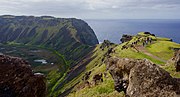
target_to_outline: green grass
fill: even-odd
[[[94,49],[93,54],[91,57],[94,58],[91,62],[89,62],[85,68],[86,68],[86,70],[72,80],[63,85],[64,86],[55,91],[55,89],[64,79],[66,77],[69,66],[69,63],[71,63],[75,61],[71,60],[66,61],[64,57],[55,50],[54,50],[50,48],[45,48],[43,45],[39,46],[40,48],[47,49],[55,54],[59,56],[59,60],[61,61],[61,66],[62,64],[64,68],[65,69],[60,72],[61,71],[59,69],[53,70],[49,73],[47,77],[48,79],[48,90],[49,96],[53,97],[57,97],[60,93],[62,93],[68,89],[69,89],[75,85],[76,85],[72,92],[67,96],[70,97],[122,97],[124,96],[123,92],[119,93],[114,90],[114,82],[111,76],[106,70],[106,66],[102,61],[103,58],[106,58],[105,54],[108,50],[108,47],[103,50],[100,49],[101,44]],[[148,52],[156,56],[165,60],[169,59],[173,56],[173,52],[172,48],[180,48],[180,45],[169,41],[169,39],[165,38],[161,38],[159,37],[157,38],[153,36],[142,34],[144,33],[139,33],[138,36],[134,36],[132,40],[129,43],[129,44],[135,41],[140,37],[142,38],[142,39],[146,37],[150,37],[155,40],[153,44],[147,46],[146,48]],[[113,46],[116,52],[110,55],[115,56],[123,58],[144,59],[145,58],[151,61],[156,64],[160,64],[162,68],[163,68],[170,73],[173,77],[177,77],[180,78],[180,74],[176,72],[173,63],[169,65],[164,65],[165,63],[157,59],[151,57],[141,52],[137,52],[132,48],[121,50],[122,46],[126,44],[127,43],[124,43],[117,46],[118,47]],[[93,76],[100,73],[107,73],[109,77],[105,78],[103,75],[103,82],[102,82],[95,86],[96,85],[91,85],[91,87],[86,87],[82,89],[78,89],[78,86],[82,84],[83,83],[82,78],[84,76],[85,72],[90,72],[88,71],[92,71],[92,72],[88,80],[91,84],[93,81]],[[89,47],[87,47],[82,45],[75,49],[70,51],[75,53],[76,54],[83,53],[80,51]],[[19,45],[17,44],[12,42],[12,43],[8,45]],[[28,45],[26,46],[30,46],[32,45]],[[75,84],[80,83],[77,85]]]
[[[160,58],[165,59],[163,60],[167,60],[171,58],[172,58],[174,50],[173,52],[173,48],[180,48],[180,44],[175,43],[170,41],[157,41],[151,45],[147,46],[147,50],[154,55],[159,57]]]
[[[73,91],[73,92],[68,95],[68,97],[123,97],[124,95],[123,93],[119,93],[114,90],[114,82],[110,74],[108,72],[108,78],[103,78],[104,81],[98,85],[96,86],[86,87],[82,89],[78,89],[77,87],[83,83],[83,82],[80,78],[84,75],[82,73],[81,76],[77,79],[75,79],[74,82],[78,82],[76,81],[79,80],[81,80],[81,81]],[[137,40],[139,36],[141,39],[148,37],[150,37],[153,39],[155,43],[146,47],[147,51],[155,56],[156,56],[165,60],[167,60],[171,58],[173,54],[173,50],[170,48],[179,48],[179,44],[174,43],[170,41],[166,38],[157,38],[153,36],[141,33],[136,36],[134,36],[132,40],[127,44],[129,44]],[[141,52],[137,52],[132,48],[121,50],[122,46],[126,44],[127,43],[123,43],[114,48],[115,51],[116,52],[110,55],[122,58],[142,59],[146,58],[156,64],[158,64],[167,71],[174,77],[180,77],[180,74],[175,72],[175,69],[173,64],[169,65],[165,65],[165,62],[163,62],[159,60],[145,54]],[[107,72],[106,70],[106,66],[102,61],[102,59],[106,57],[105,54],[106,53],[108,49],[106,47],[103,52],[100,48],[101,43],[100,45],[97,45],[97,46],[92,57],[96,57],[86,66],[86,69],[84,73],[89,71],[93,71],[92,72],[88,81],[91,83],[93,79],[93,76],[97,74]],[[72,86],[73,81],[69,83]],[[156,52],[160,52],[163,54],[158,53]]]
[[[57,70],[53,70],[47,75],[48,89],[49,87],[48,92],[50,95],[53,91],[53,88],[57,81],[57,80],[63,76],[63,73],[59,72],[58,68]]]
[[[170,61],[169,60],[168,65],[167,63],[164,67],[163,65],[162,68],[169,72],[171,76],[176,78],[180,78],[180,72],[176,72],[174,64],[174,62]]]
[[[119,93],[114,90],[114,82],[111,76],[106,70],[106,65],[102,62],[102,58],[105,58],[105,53],[107,52],[108,48],[106,48],[103,50],[100,49],[100,45],[97,45],[97,46],[94,51],[94,53],[92,57],[96,57],[86,66],[86,70],[77,77],[67,84],[66,85],[65,87],[69,87],[74,85],[73,84],[77,83],[79,81],[81,82],[72,90],[74,91],[67,96],[69,97],[123,97],[123,93]],[[88,81],[92,84],[93,84],[93,76],[100,73],[105,73],[106,71],[108,77],[106,79],[103,75],[103,82],[102,82],[95,86],[96,85],[91,85],[91,87],[90,88],[86,87],[82,89],[78,89],[78,86],[82,84],[84,82],[80,79],[82,79],[82,76],[84,76],[85,72],[89,72],[90,71],[92,72]]]
[[[171,41],[171,39],[162,37],[157,37],[157,40],[162,41]]]
[[[115,56],[123,58],[127,58],[140,59],[146,59],[144,58],[148,59],[153,62],[157,64],[162,64],[160,65],[164,64],[165,64],[165,63],[159,60],[153,58],[143,53],[139,52],[137,52],[131,48],[122,50],[121,51],[122,45],[119,45],[119,46],[114,49],[116,49],[116,53],[112,55]]]
[[[58,52],[55,50],[51,48],[49,48],[42,46],[32,45],[28,45],[18,44],[14,42],[10,42],[7,44],[3,46],[10,47],[16,47],[17,49],[24,48],[25,48],[30,51],[32,49],[45,50],[51,54],[55,56],[56,56],[57,60],[56,58],[57,61],[56,66],[57,64],[57,68],[53,68],[53,70],[46,72],[48,71],[43,71],[43,69],[40,69],[42,68],[40,67],[45,65],[40,65],[34,64],[31,66],[38,67],[38,69],[34,71],[36,72],[40,72],[46,74],[47,78],[48,94],[50,95],[54,95],[56,92],[54,90],[59,84],[59,83],[63,81],[69,68],[69,65],[65,59],[63,55],[62,55]],[[33,62],[34,59],[31,57],[29,57],[28,60],[30,60],[30,58]],[[17,56],[17,51],[15,53]],[[21,53],[23,53],[22,51]],[[26,56],[27,58],[27,55]]]
[[[86,87],[82,89],[77,89],[77,91],[75,92],[70,93],[68,96],[69,97],[123,97],[124,94],[123,93],[119,93],[114,90],[114,81],[109,73],[105,71],[106,66],[105,65],[105,64],[101,65],[100,67],[96,67],[95,69],[90,76],[89,82],[92,83],[92,78],[94,74],[106,72],[107,73],[107,77],[105,78],[103,75],[103,82],[101,82],[97,85],[91,85],[90,87]]]

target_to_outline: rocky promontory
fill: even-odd
[[[0,55],[0,97],[45,97],[46,95],[46,84],[44,75],[43,75],[39,73],[33,73],[33,72],[30,66],[27,61],[24,60],[20,58],[3,55]]]
[[[133,59],[123,58],[111,57],[113,58],[109,58],[107,62],[107,68],[112,76],[115,82],[114,85],[115,89],[119,92],[124,91],[127,96],[130,97],[179,97],[180,95],[180,79],[171,77],[169,73],[155,64],[154,64],[146,59]]]

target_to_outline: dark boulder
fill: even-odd
[[[101,73],[99,74],[97,74],[93,76],[93,81],[95,84],[96,86],[98,83],[99,82],[103,82],[103,74]]]
[[[144,34],[152,34],[149,32],[144,32]]]
[[[86,72],[82,79],[84,81],[88,80],[90,76],[91,72],[91,71],[87,72]]]
[[[145,59],[143,60],[139,60],[123,58],[122,59],[114,57],[115,58],[109,58],[107,61],[107,68],[112,76],[115,82],[115,89],[120,92],[120,91],[124,91],[126,94],[127,95],[131,97],[179,97],[180,95],[180,79],[174,78],[171,77],[169,73],[158,66],[149,61]]]
[[[123,35],[121,39],[120,40],[122,43],[130,41],[133,37],[134,36],[128,35]]]
[[[144,32],[144,34],[148,34],[149,35],[154,36],[156,35],[149,32]]]
[[[103,40],[105,41],[101,44],[100,48],[103,50],[106,48],[108,48],[112,45],[114,45],[114,43],[112,43],[108,40]]]
[[[13,57],[2,55],[0,55],[0,97],[45,97],[46,95],[46,86],[45,79],[44,75],[43,75],[39,73],[33,73],[31,68],[29,64],[24,60],[20,58]]]

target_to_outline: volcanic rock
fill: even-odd
[[[116,90],[120,92],[120,91],[124,91],[126,95],[130,96],[131,97],[179,97],[180,95],[180,79],[174,78],[171,77],[169,73],[155,64],[154,64],[146,59],[137,60],[133,59],[122,58],[122,59],[114,57],[107,59],[107,68],[112,76],[115,82],[114,85]]]
[[[173,59],[175,67],[177,72],[180,71],[180,50],[179,50],[175,51],[175,53]]]
[[[20,58],[12,57],[4,55],[0,55],[0,97],[45,97],[46,95],[46,86],[45,79],[44,75],[38,73],[34,74],[30,66],[27,61],[24,60]]]
[[[122,43],[130,41],[133,37],[134,36],[128,35],[123,35],[121,39],[120,40]]]

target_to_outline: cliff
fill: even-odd
[[[38,58],[49,60],[54,60],[53,64],[38,65],[38,70],[45,70],[48,88],[48,96],[53,97],[62,97],[66,96],[73,97],[121,97],[125,95],[134,96],[172,96],[179,95],[179,85],[174,85],[179,83],[180,73],[175,70],[179,68],[179,52],[175,53],[173,63],[168,62],[168,60],[172,59],[174,53],[174,49],[179,49],[180,45],[171,41],[171,39],[159,37],[149,32],[142,32],[135,36],[123,35],[121,41],[124,43],[118,44],[114,44],[107,40],[106,40],[101,44],[97,44],[98,42],[93,30],[88,25],[88,24],[81,20],[72,18],[67,19],[63,18],[56,18],[49,16],[36,17],[32,16],[14,16],[7,15],[3,16],[0,16],[0,35],[0,42],[6,47],[1,49],[6,52],[21,55],[25,58],[33,57],[31,60]],[[19,84],[10,84],[11,88],[6,90],[6,86],[1,89],[0,93],[4,93],[11,96],[19,94],[14,92],[14,87],[19,87]],[[18,80],[20,87],[18,91],[25,86],[20,84],[28,81],[25,81],[31,79],[26,79],[22,81]],[[44,87],[42,84],[42,91],[39,92],[42,97],[44,96]],[[22,75],[30,72],[26,68],[22,68],[22,72],[24,70],[28,72],[23,72]],[[32,88],[32,92],[39,87],[35,81],[36,87]],[[2,80],[7,80],[8,78],[2,74]],[[2,72],[9,72],[11,71],[15,72],[19,70],[14,71],[10,69]],[[38,74],[32,74],[29,78],[35,77]],[[9,45],[13,47],[7,52],[5,48],[9,49]],[[7,61],[11,62],[11,58],[7,56]],[[33,86],[30,82],[28,87]],[[153,91],[150,91],[146,88],[149,88]],[[9,83],[13,81],[10,79]],[[32,93],[33,96],[37,94]],[[20,59],[16,58],[21,62]],[[39,74],[38,75],[41,78]]]
[[[8,42],[15,42],[25,44],[45,45],[58,48],[63,48],[63,42],[68,43],[68,41],[72,41],[81,43],[83,44],[92,46],[98,43],[98,41],[93,31],[87,23],[82,20],[73,18],[58,18],[47,16],[38,17],[30,16],[14,16],[6,15],[4,16],[0,16],[0,27],[1,25],[0,32],[1,36],[0,37],[0,41],[1,43]]]
[[[34,45],[47,48],[51,48],[59,52],[66,57],[67,60],[71,60],[72,62],[71,63],[75,62],[75,61],[80,59],[85,55],[91,50],[90,46],[94,46],[99,43],[98,42],[97,38],[94,32],[88,24],[82,20],[73,18],[57,18],[49,16],[33,17],[35,16],[19,16],[3,15],[5,16],[0,16],[0,35],[1,33],[0,39],[0,43],[11,44],[32,45]],[[83,51],[80,54],[79,51]]]

